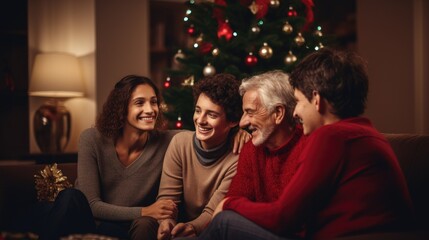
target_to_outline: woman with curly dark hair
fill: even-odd
[[[122,238],[133,238],[133,232],[137,226],[132,225],[133,220],[141,217],[146,220],[148,224],[152,224],[153,219],[159,220],[172,217],[176,214],[176,204],[170,200],[155,201],[157,196],[164,155],[171,139],[179,131],[175,130],[161,130],[162,122],[160,110],[161,97],[159,91],[152,81],[148,78],[134,75],[129,75],[119,81],[109,95],[97,120],[95,128],[90,128],[82,132],[79,143],[78,160],[78,174],[76,184],[76,189],[68,189],[60,193],[54,204],[64,203],[67,207],[66,214],[62,215],[62,211],[54,210],[49,218],[47,227],[41,235],[41,239],[57,239],[61,236],[73,233],[86,233],[90,232]]]

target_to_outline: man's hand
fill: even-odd
[[[224,198],[217,206],[214,212],[213,211],[212,220],[219,212],[223,211],[223,207],[224,203],[228,198]]]
[[[194,228],[191,224],[185,223],[178,223],[173,229],[171,232],[172,238],[179,237],[194,237],[196,236],[196,232]]]
[[[171,232],[175,225],[176,224],[174,220],[170,219],[164,219],[166,220],[162,220],[159,224],[159,226],[157,234],[157,239],[160,240],[166,240],[171,239]]]
[[[240,153],[242,148],[246,142],[248,142],[251,138],[253,136],[246,131],[242,129],[239,129],[237,133],[235,134],[234,138],[233,153],[238,154]]]
[[[170,218],[175,219],[177,215],[177,205],[171,200],[163,199],[157,201],[151,205],[147,207],[143,207],[141,211],[141,215],[144,216],[149,216],[159,220]]]

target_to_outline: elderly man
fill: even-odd
[[[254,224],[249,226],[250,221],[245,218],[260,217],[270,221],[271,216],[255,216],[252,208],[241,208],[234,213],[236,206],[233,201],[230,205],[229,200],[242,199],[249,202],[275,202],[293,177],[298,166],[298,159],[305,143],[301,127],[294,122],[293,113],[296,102],[293,94],[293,90],[288,81],[288,75],[280,71],[271,71],[243,80],[239,90],[243,100],[243,115],[240,122],[240,128],[246,128],[252,135],[252,141],[247,143],[240,152],[237,174],[233,179],[226,197],[218,206],[216,212],[225,207],[231,211],[224,211],[214,220],[227,222],[229,235],[225,238],[234,239],[251,239],[256,236],[268,239],[276,236]],[[220,239],[225,236],[212,235],[210,228],[216,227],[217,223],[209,224],[209,229],[200,236],[201,239]]]

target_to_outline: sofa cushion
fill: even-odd
[[[418,227],[422,229],[429,229],[429,135],[401,134],[384,134],[391,145],[397,157],[406,179],[414,206],[416,213],[417,221],[419,225]]]

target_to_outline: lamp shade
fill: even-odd
[[[68,53],[43,53],[37,55],[34,62],[29,90],[30,96],[51,97],[62,97],[66,98],[71,97],[80,97],[84,95],[84,89],[80,64],[78,58]]]

